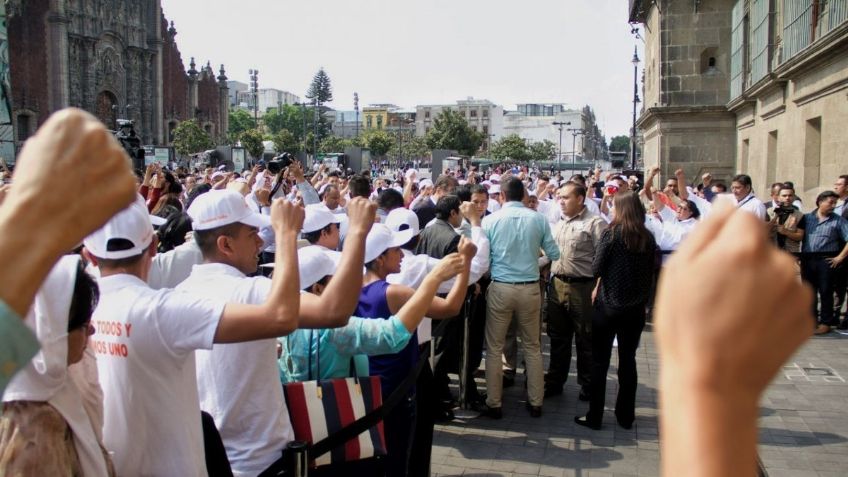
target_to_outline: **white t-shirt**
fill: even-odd
[[[215,344],[211,351],[198,351],[196,355],[197,365],[196,382],[201,408],[213,417],[220,433],[235,475],[256,476],[281,457],[282,450],[294,437],[280,382],[276,350],[276,338],[241,343]],[[270,293],[271,280],[264,277],[247,277],[234,267],[218,263],[209,263],[194,266],[192,274],[176,289],[200,296],[223,299],[229,303],[258,304],[264,303]]]
[[[749,193],[745,198],[738,202],[738,206],[740,210],[744,210],[755,215],[762,220],[765,221],[766,217],[766,207],[762,202],[751,193]]]
[[[174,288],[189,276],[194,265],[204,262],[202,254],[194,238],[168,252],[158,254],[153,258],[147,281],[149,286],[154,289],[169,288]]]
[[[100,301],[92,317],[92,323],[97,330],[88,343],[97,355],[98,372],[104,396],[104,420],[103,439],[105,447],[111,451],[117,475],[126,476],[142,475],[147,476],[206,476],[204,444],[195,378],[194,350],[211,348],[225,302],[206,299],[173,290],[154,290],[138,277],[123,274],[99,278]]]

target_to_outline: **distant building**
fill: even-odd
[[[517,105],[517,112],[524,116],[553,116],[566,111],[564,103],[538,104],[540,103],[526,103]]]
[[[373,104],[362,108],[362,123],[365,130],[377,129],[378,130],[386,129],[389,124],[389,113],[401,109],[397,106],[392,104]]]
[[[454,105],[420,105],[416,107],[415,123],[417,136],[424,136],[430,131],[436,118],[444,109],[451,109],[460,113],[467,121],[471,128],[482,133],[484,137],[483,149],[487,149],[490,142],[498,139],[503,135],[504,117],[503,107],[495,104],[488,100],[478,100],[468,96],[467,100],[460,100]]]
[[[362,131],[362,124],[361,120],[357,122],[357,112],[352,110],[347,111],[333,111],[332,117],[330,118],[332,122],[332,132],[334,136],[345,138],[351,138],[356,137],[357,133]]]
[[[503,135],[516,134],[530,143],[547,140],[551,141],[557,145],[557,155],[562,149],[562,160],[569,160],[575,155],[581,158],[586,139],[582,134],[573,135],[567,129],[583,129],[589,127],[588,122],[580,110],[565,110],[553,115],[546,116],[533,114],[525,115],[517,111],[510,111],[503,116]],[[562,136],[560,136],[560,127],[554,122],[571,124],[562,126]],[[533,112],[539,112],[544,110],[536,110]]]
[[[249,84],[238,81],[230,80],[227,81],[229,97],[229,104],[231,108],[239,105],[238,99],[239,95],[238,94],[249,90]]]
[[[301,102],[301,98],[289,92],[272,88],[260,88],[255,96],[260,117],[271,109],[276,109],[283,105],[293,105]],[[253,111],[254,109],[254,95],[248,88],[237,93],[235,106]]]

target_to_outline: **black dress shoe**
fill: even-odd
[[[563,394],[563,390],[562,386],[557,386],[547,385],[544,389],[544,397],[547,398],[561,395]]]
[[[590,400],[590,396],[588,392],[584,389],[581,389],[578,396],[579,400],[582,401],[586,402]]]
[[[503,383],[502,387],[505,389],[513,386],[515,381],[515,380],[514,376],[504,374],[503,379]]]
[[[483,411],[481,412],[481,416],[485,416],[494,419],[502,419],[503,415],[501,407],[488,407]]]
[[[542,407],[540,406],[534,406],[527,402],[526,407],[531,417],[536,418],[537,418],[541,417],[542,413]]]
[[[585,427],[595,430],[601,430],[601,423],[596,423],[589,421],[587,417],[575,417],[574,422],[579,425]]]
[[[619,416],[616,413],[616,419],[618,424],[623,428],[627,430],[628,430],[632,429],[634,420],[633,418],[627,419],[623,419]]]

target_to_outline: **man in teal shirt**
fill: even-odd
[[[528,407],[531,416],[540,417],[544,391],[543,386],[543,364],[541,350],[540,323],[541,294],[539,286],[539,263],[540,249],[551,260],[559,259],[560,253],[544,215],[524,206],[523,202],[526,192],[523,183],[517,178],[511,177],[500,186],[506,202],[500,210],[484,218],[482,222],[482,227],[491,245],[490,257],[492,282],[487,293],[486,346],[487,415],[497,419],[502,418],[502,372],[501,357],[508,328],[513,318],[517,319],[518,331],[526,364]]]
[[[2,345],[0,345],[0,397],[15,373],[28,364],[30,360],[39,351],[39,343],[31,329],[27,327],[18,315],[0,299],[0,336],[2,336]]]

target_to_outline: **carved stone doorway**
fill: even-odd
[[[95,115],[108,129],[116,130],[117,128],[118,101],[114,94],[109,91],[102,91],[97,95],[95,110]]]

